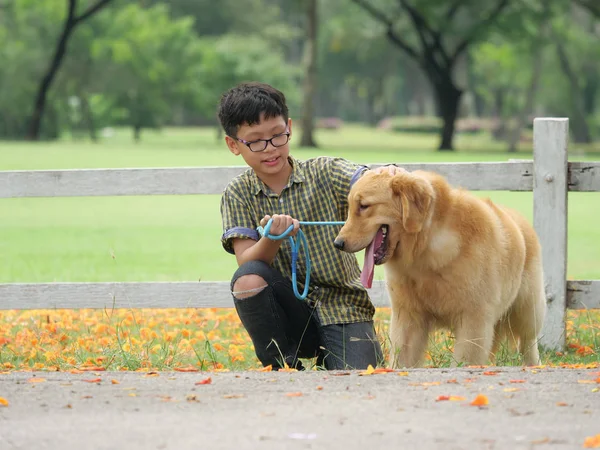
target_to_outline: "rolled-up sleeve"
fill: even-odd
[[[221,237],[221,242],[225,250],[229,253],[234,254],[233,243],[233,239],[250,239],[258,241],[259,237],[257,226],[251,216],[249,208],[231,192],[225,191],[222,196],[221,201],[221,212],[223,233]]]

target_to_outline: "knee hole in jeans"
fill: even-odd
[[[237,299],[242,299],[254,296],[263,290],[268,286],[265,280],[261,276],[253,274],[244,275],[237,279],[234,284],[232,295]]]

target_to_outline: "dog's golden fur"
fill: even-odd
[[[537,340],[546,311],[540,245],[533,227],[517,212],[477,197],[466,190],[452,187],[440,174],[423,171],[396,173],[367,173],[355,183],[349,194],[349,215],[336,240],[339,245],[343,241],[343,251],[357,252],[367,247],[383,224],[388,226],[386,252],[379,264],[384,264],[385,278],[391,302],[390,361],[392,368],[419,366],[427,347],[429,333],[436,327],[451,328],[455,336],[454,363],[477,365],[495,361],[494,356],[504,337],[517,344],[526,365],[540,364]]]

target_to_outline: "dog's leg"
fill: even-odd
[[[456,337],[454,353],[454,366],[463,363],[469,365],[486,365],[492,346],[494,335],[494,326],[482,317],[478,317],[463,317],[461,321],[456,327]]]
[[[429,325],[424,321],[416,320],[412,317],[392,311],[390,326],[390,339],[391,343],[390,352],[390,364],[392,368],[405,368],[418,367],[422,360],[423,355],[427,347],[429,331]]]
[[[542,328],[546,312],[546,302],[542,271],[539,269],[540,265],[532,264],[533,269],[524,274],[520,290],[515,301],[515,306],[510,317],[510,321],[516,334],[519,338],[519,350],[523,356],[523,363],[528,366],[541,364],[539,353],[537,338]]]

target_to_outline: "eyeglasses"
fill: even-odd
[[[246,145],[253,152],[260,152],[265,151],[269,142],[274,147],[280,147],[285,145],[289,140],[290,133],[286,128],[285,132],[274,136],[270,139],[260,139],[253,141],[247,141],[243,139],[239,138],[234,138]]]

